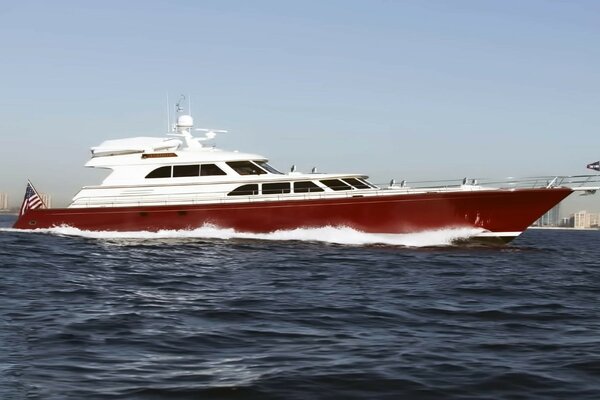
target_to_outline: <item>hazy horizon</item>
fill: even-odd
[[[376,182],[406,179],[410,181],[457,178],[587,174],[586,164],[599,159],[600,93],[600,2],[519,1],[432,1],[220,2],[169,1],[84,3],[27,1],[0,5],[0,41],[4,56],[0,68],[3,95],[0,99],[0,157],[5,171],[0,182],[0,192],[8,192],[13,208],[21,201],[26,180],[31,179],[39,190],[53,194],[55,205],[65,205],[82,185],[99,183],[102,174],[82,167],[89,157],[89,148],[105,140],[133,136],[163,136],[166,129],[166,93],[174,100],[182,93],[191,96],[196,126],[230,130],[216,140],[219,147],[263,154],[284,171],[294,164],[306,172],[316,165],[321,171],[366,173]],[[600,212],[600,195],[570,199],[564,207]]]

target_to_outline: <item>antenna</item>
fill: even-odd
[[[171,131],[170,112],[170,108],[169,97],[168,90],[166,96],[167,115],[167,132],[169,132]]]
[[[188,94],[188,113],[191,117],[192,114],[191,101],[191,95]]]

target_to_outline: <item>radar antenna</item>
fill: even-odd
[[[203,141],[213,139],[215,138],[218,133],[226,133],[229,131],[225,130],[216,129],[200,128],[196,128],[195,131],[198,131],[205,132],[205,137],[203,138],[199,138],[196,140]]]
[[[182,113],[184,109],[183,108],[183,104],[186,98],[185,95],[181,94],[178,101],[175,106],[176,112],[178,113]]]
[[[202,142],[213,139],[220,133],[226,133],[226,130],[198,128],[193,130],[193,120],[192,116],[188,114],[184,114],[184,104],[186,100],[186,95],[181,94],[175,106],[175,110],[177,115],[176,121],[167,136],[172,136],[181,137],[183,140],[183,149],[203,148]],[[205,133],[205,137],[195,137],[192,135],[192,131],[200,131]],[[188,107],[191,109],[190,97],[187,97],[188,101]]]

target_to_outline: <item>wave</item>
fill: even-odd
[[[322,242],[345,245],[385,245],[415,247],[448,246],[457,241],[467,239],[482,232],[482,229],[468,228],[452,228],[403,234],[366,233],[347,227],[337,227],[301,228],[290,230],[281,230],[269,233],[255,233],[239,232],[233,229],[221,228],[210,225],[206,225],[199,228],[188,230],[163,230],[155,232],[143,231],[88,231],[66,226],[45,229],[23,230],[8,228],[0,228],[4,232],[35,233],[51,234],[61,236],[71,236],[95,239],[110,240],[126,239],[130,240],[183,239],[219,239],[223,240],[236,239],[249,239],[279,241],[295,241]]]

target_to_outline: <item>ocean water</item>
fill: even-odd
[[[302,230],[264,235],[245,235],[209,227],[190,232],[130,233],[90,233],[68,228],[23,233],[9,229],[13,217],[2,216],[0,234],[0,399],[495,399],[600,399],[600,231],[530,230],[507,247],[497,248],[448,246],[452,239],[470,234],[469,230],[432,232],[415,235],[367,235],[345,229]]]

